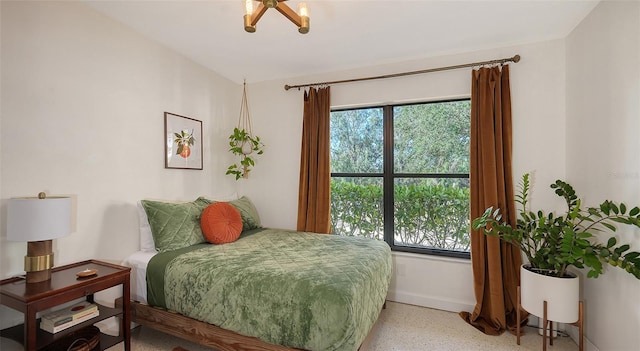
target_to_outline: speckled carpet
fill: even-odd
[[[538,351],[542,349],[542,338],[534,328],[525,327],[525,335],[521,337],[521,346],[516,345],[516,336],[506,332],[499,336],[487,336],[468,324],[456,313],[437,310],[392,302],[388,302],[386,309],[382,311],[377,324],[373,329],[367,343],[362,347],[361,351],[457,351],[461,350],[470,351]],[[211,351],[213,350],[145,327],[139,327],[132,330],[132,351],[164,350],[169,351]],[[578,351],[577,345],[567,336],[554,339],[553,351]],[[124,350],[122,344],[107,349],[111,351],[119,351]]]

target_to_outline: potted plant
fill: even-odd
[[[521,267],[521,305],[526,311],[541,317],[543,301],[549,301],[549,320],[567,323],[575,322],[578,318],[579,286],[577,276],[567,269],[573,267],[587,270],[587,278],[598,278],[606,264],[621,268],[640,280],[640,252],[630,251],[630,244],[620,244],[613,235],[606,236],[606,232],[615,232],[617,224],[631,225],[640,228],[640,209],[636,206],[629,210],[625,204],[606,200],[597,207],[583,207],[572,186],[564,181],[558,180],[550,186],[557,195],[565,199],[567,208],[564,214],[547,213],[543,210],[533,211],[528,208],[528,201],[530,185],[529,174],[524,174],[520,184],[520,191],[516,196],[515,200],[519,205],[517,220],[514,225],[503,222],[500,209],[489,208],[479,217],[473,220],[472,227],[477,230],[482,230],[485,234],[496,236],[517,246],[524,254],[528,262]],[[563,290],[556,285],[563,282],[571,286],[567,288],[574,297],[559,297],[561,302],[552,303],[549,294]],[[531,292],[541,293],[542,297],[528,296]],[[553,288],[545,287],[548,280]],[[567,311],[560,311],[564,307],[568,307]],[[575,303],[565,302],[575,299]]]
[[[264,151],[263,149],[264,145],[258,136],[253,136],[244,129],[240,129],[236,127],[233,132],[229,137],[229,151],[236,155],[240,156],[240,163],[235,163],[228,167],[225,175],[235,175],[236,180],[243,178],[247,178],[252,166],[256,164],[251,154],[255,151],[257,155],[262,155]]]

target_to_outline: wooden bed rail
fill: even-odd
[[[154,307],[132,300],[130,304],[132,322],[202,345],[213,348],[219,351],[305,351],[298,349],[290,348],[265,342],[257,338],[239,334],[205,322],[198,321],[175,312],[171,312],[165,309]],[[358,350],[364,350],[368,349],[374,331],[378,325],[379,320],[376,322]],[[116,307],[122,305],[122,297],[115,300]],[[382,308],[386,309],[386,300]]]
[[[131,301],[131,317],[132,322],[155,329],[164,333],[168,334],[221,351],[302,351],[300,350],[267,343],[254,337],[245,336],[216,326],[205,322],[198,321],[175,312],[171,312],[164,309],[152,307],[148,305],[135,301]],[[116,304],[122,304],[122,298],[116,299]]]

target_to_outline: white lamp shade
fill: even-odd
[[[71,198],[65,197],[49,197],[44,199],[34,198],[13,198],[8,200],[7,225],[7,239],[13,241],[41,241],[55,239],[69,235],[71,231]]]

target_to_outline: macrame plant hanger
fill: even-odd
[[[242,131],[243,130],[248,134],[251,139],[253,139],[252,129],[247,97],[246,88],[246,79],[243,82],[243,94],[241,104],[240,111],[237,128]],[[244,141],[240,146],[242,150],[243,155],[250,155],[253,151],[253,145],[251,141]],[[244,168],[243,177],[248,179],[248,173],[247,169],[248,167],[245,163]]]

